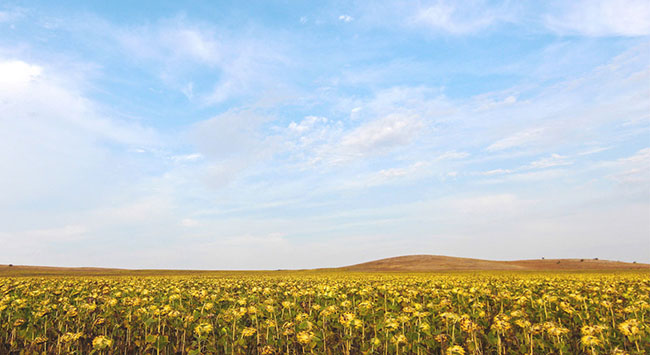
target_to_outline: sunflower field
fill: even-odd
[[[502,273],[497,272],[420,274],[317,272],[252,272],[231,274],[223,273],[176,276],[0,277],[0,354],[500,354],[650,354],[650,274],[645,272],[599,273]]]

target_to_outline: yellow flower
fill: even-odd
[[[275,350],[272,346],[268,345],[265,345],[260,351],[261,354],[264,355],[270,355],[275,354]]]
[[[559,326],[552,322],[545,322],[542,326],[547,333],[552,336],[560,336],[568,333],[569,331],[568,329],[563,327]]]
[[[288,336],[294,334],[295,332],[293,328],[294,327],[294,323],[292,322],[285,322],[282,327],[283,329],[283,335]]]
[[[256,328],[248,327],[247,327],[242,330],[242,336],[244,337],[248,337],[253,336],[256,332]]]
[[[399,324],[396,319],[390,318],[386,320],[385,325],[387,329],[393,330],[397,329],[399,326]]]
[[[83,336],[83,333],[81,332],[75,333],[67,332],[60,338],[61,342],[65,343],[72,342],[76,341]]]
[[[311,332],[307,331],[302,331],[298,333],[297,333],[296,337],[299,343],[303,345],[305,345],[309,344],[312,340],[314,336],[315,335]]]
[[[77,317],[78,313],[76,309],[77,308],[72,307],[66,312],[66,316],[67,316],[71,318]]]
[[[479,327],[476,323],[471,320],[468,315],[463,315],[460,320],[460,326],[463,331],[467,333],[472,333],[477,331]]]
[[[458,345],[455,345],[448,348],[447,347],[446,354],[449,355],[465,355],[465,351],[462,347]]]
[[[428,323],[424,322],[422,322],[418,327],[419,330],[423,332],[428,332],[430,329],[430,325]]]
[[[352,313],[347,312],[343,314],[339,317],[339,319],[340,323],[347,327],[349,327],[351,322],[355,319],[355,315]]]
[[[296,315],[295,320],[298,324],[299,323],[308,318],[309,316],[308,314],[304,313],[300,313]]]
[[[446,321],[457,322],[460,318],[458,315],[452,312],[445,312],[441,314],[440,313],[440,317]]]
[[[435,341],[440,342],[438,343],[443,343],[447,341],[448,340],[448,336],[444,334],[440,334],[434,337]]]
[[[358,304],[357,307],[362,310],[367,311],[371,309],[372,309],[372,304],[370,302],[366,301],[365,301]]]
[[[529,329],[531,327],[531,323],[527,320],[523,319],[519,319],[514,322],[514,323],[521,328],[525,329]]]
[[[534,324],[531,328],[532,335],[533,334],[539,334],[543,332],[545,328],[544,327],[542,324]]]
[[[32,342],[32,344],[41,344],[47,342],[47,338],[43,337],[36,337]]]
[[[359,329],[363,327],[363,321],[360,319],[356,318],[352,321],[352,326],[353,324],[354,328]]]
[[[212,332],[213,328],[212,324],[205,322],[203,322],[199,324],[194,328],[194,332],[200,337],[203,336]]]
[[[395,344],[403,344],[407,343],[407,340],[406,336],[402,334],[397,334],[399,335],[396,335],[391,338],[391,342]]]
[[[600,341],[598,338],[592,335],[583,335],[581,339],[581,343],[583,346],[590,347],[599,346],[601,342]]]
[[[629,319],[624,322],[619,324],[618,327],[621,332],[625,335],[629,337],[633,337],[639,334],[640,332],[640,325],[637,319]]]
[[[94,303],[85,303],[87,304],[83,304],[81,307],[89,311],[90,312],[94,311],[96,308],[96,304]]]
[[[320,316],[323,317],[327,317],[332,314],[337,312],[337,310],[336,306],[328,306],[320,312]]]
[[[499,332],[504,332],[510,329],[512,327],[511,326],[509,322],[510,317],[504,314],[499,314],[494,317],[494,319],[491,328]]]
[[[582,335],[593,335],[599,333],[601,333],[604,329],[608,328],[607,327],[600,325],[593,326],[591,325],[586,325],[581,328],[581,331]]]
[[[101,335],[96,337],[95,337],[92,342],[93,348],[96,350],[102,350],[111,347],[114,341],[107,337],[102,335]]]

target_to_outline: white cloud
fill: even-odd
[[[512,135],[497,141],[492,144],[485,149],[490,152],[491,152],[514,148],[527,145],[535,141],[541,137],[544,131],[543,129],[539,128],[535,128],[533,129],[529,129],[515,133]]]
[[[558,176],[558,171],[554,170],[549,172],[526,172],[530,170],[538,170],[571,165],[575,162],[568,157],[553,153],[551,156],[542,158],[521,166],[509,169],[499,168],[480,172],[477,174],[484,176],[506,175],[513,174],[508,177],[509,180],[538,180],[544,178],[553,178]],[[504,180],[496,180],[500,182]]]
[[[400,177],[408,174],[409,170],[410,169],[400,168],[392,168],[390,169],[384,169],[379,172],[380,175],[385,178],[389,178]]]
[[[496,6],[481,0],[460,1],[453,1],[437,0],[418,9],[416,14],[411,18],[411,22],[416,25],[422,26],[430,30],[458,35],[477,33],[499,23],[503,22],[510,21],[513,16],[513,10],[504,5]]]
[[[588,36],[644,36],[650,34],[650,2],[643,0],[577,0],[575,1],[559,1],[553,12],[544,17],[545,24],[552,30],[562,34],[576,34]]]
[[[450,103],[444,96],[441,89],[420,86],[414,87],[396,86],[377,91],[364,105],[359,105],[355,113],[359,114],[363,113],[368,117],[380,117],[395,113],[418,115],[432,120],[443,117],[453,111],[454,107],[450,107]]]
[[[128,52],[137,57],[153,59],[158,61],[175,62],[186,60],[191,60],[196,63],[219,65],[223,59],[220,50],[221,46],[214,33],[206,29],[187,26],[181,23],[172,22],[154,26],[141,26],[128,30],[121,28],[109,28],[115,38]]]
[[[250,171],[257,169],[283,149],[282,140],[283,136],[264,130],[265,125],[272,121],[272,118],[257,110],[249,108],[247,109],[233,109],[206,120],[195,123],[188,131],[187,137],[201,158],[198,162],[196,174],[203,183],[212,188],[222,188],[236,181]]]
[[[531,162],[526,168],[533,169],[543,169],[551,167],[562,166],[566,166],[574,163],[568,159],[568,157],[557,154],[553,154],[549,157],[544,158]]]
[[[190,132],[191,138],[198,148],[201,154],[211,159],[221,160],[229,158],[245,159],[249,156],[255,154],[261,150],[269,147],[264,147],[264,141],[265,139],[260,130],[260,126],[265,122],[269,120],[269,118],[251,109],[233,109],[206,120],[200,121],[193,126]]]
[[[513,172],[513,170],[509,169],[504,169],[498,168],[500,169],[494,169],[487,171],[482,172],[479,174],[487,176],[496,175],[508,174]]]
[[[408,145],[413,141],[424,124],[418,116],[393,114],[388,116],[362,125],[346,135],[341,141],[341,145],[355,153],[364,155],[378,153],[395,147]]]
[[[83,199],[91,200],[100,199],[104,190],[138,174],[138,169],[128,170],[128,151],[132,148],[159,145],[159,138],[155,132],[134,122],[116,119],[100,114],[100,110],[94,102],[85,97],[77,82],[70,79],[77,77],[42,65],[18,60],[7,61],[0,59],[0,111],[2,115],[0,122],[0,139],[7,148],[0,151],[0,193],[4,198],[1,202],[4,207],[22,203],[38,196],[45,207],[53,199],[60,199],[60,203],[80,204]]]
[[[650,191],[650,148],[645,148],[638,151],[633,155],[625,158],[621,158],[613,162],[604,162],[604,166],[612,168],[615,171],[607,177],[614,180],[623,185],[630,187],[639,187],[644,190],[646,194]]]
[[[421,136],[426,136],[432,132],[432,126],[443,120],[450,109],[445,100],[440,95],[440,90],[423,87],[412,88],[399,86],[378,91],[367,99],[351,101],[341,105],[340,112],[350,113],[350,119],[335,120],[330,118],[314,116],[307,116],[301,122],[291,121],[287,127],[288,134],[281,138],[292,153],[292,158],[306,162],[308,166],[332,166],[344,163],[358,164],[363,159],[376,159],[407,150]],[[461,159],[467,156],[467,152],[446,151],[437,159]],[[421,156],[408,160],[430,160],[430,157]]]
[[[191,153],[193,154],[179,155],[175,155],[171,157],[172,160],[176,162],[195,162],[204,159],[204,155],[197,153]]]
[[[405,168],[399,168],[383,169],[379,171],[379,175],[384,178],[393,178],[405,176],[413,174],[423,167],[427,165],[425,162],[417,162]]]
[[[478,110],[488,110],[492,109],[499,108],[517,103],[517,97],[513,95],[508,95],[508,96],[500,100],[496,99],[486,99],[484,103],[479,104],[479,106]]]
[[[611,147],[594,147],[596,148],[589,149],[585,151],[578,153],[578,155],[582,156],[596,154],[600,152],[605,151],[611,149]]]
[[[448,151],[450,152],[446,152],[439,155],[435,158],[436,161],[445,160],[452,160],[463,159],[468,157],[471,155],[470,154],[466,152]]]
[[[25,12],[25,10],[20,8],[9,8],[11,9],[7,9],[0,11],[0,23],[5,23],[14,21],[24,16]],[[12,29],[14,28],[12,24]]]
[[[165,42],[162,43],[167,43],[169,49],[175,54],[183,57],[188,56],[197,60],[197,61],[209,64],[217,64],[222,60],[220,47],[219,43],[204,32],[196,29],[184,28],[177,28],[179,29],[166,30],[162,32],[159,38]]]
[[[235,97],[260,95],[266,90],[277,89],[278,78],[275,73],[279,73],[289,60],[284,52],[284,44],[271,38],[265,33],[255,35],[236,33],[204,23],[192,23],[181,17],[163,21],[150,25],[139,26],[127,29],[104,23],[104,29],[131,58],[148,60],[149,70],[158,71],[158,76],[164,83],[177,89],[190,99],[196,99],[205,105],[218,104]],[[205,80],[205,77],[213,78],[214,82],[210,91],[200,90],[192,83],[187,84],[187,76],[197,75],[197,71],[201,73],[200,80]]]
[[[540,30],[558,35],[573,35],[597,37],[602,36],[645,36],[650,34],[650,6],[646,0],[580,0],[570,1],[558,0],[543,2],[535,2],[509,1],[495,2],[480,0],[434,0],[422,2],[420,5],[396,3],[387,1],[376,1],[369,5],[363,5],[359,11],[365,14],[360,21],[383,27],[390,26],[406,26],[435,34],[468,35],[483,33],[503,25],[512,25],[524,33],[539,33]]]
[[[190,82],[185,85],[185,86],[181,88],[181,92],[190,100],[194,98],[194,84],[191,82]]]
[[[626,158],[622,158],[618,161],[622,163],[637,164],[646,164],[646,165],[650,163],[650,148],[644,148],[640,150],[637,153],[632,156]]]
[[[27,85],[32,81],[37,79],[42,74],[42,67],[17,60],[13,60],[11,61],[0,61],[0,90],[12,90],[17,88],[15,87],[23,87]]]
[[[291,122],[288,127],[290,131],[300,134],[306,133],[308,131],[312,130],[316,125],[321,124],[326,124],[328,121],[328,119],[324,117],[311,116],[307,116],[299,123]]]
[[[337,18],[341,21],[348,23],[354,20],[354,18],[348,15],[341,15]]]
[[[4,61],[0,57],[0,106],[6,116],[11,116],[16,119],[30,117],[35,120],[42,119],[46,125],[54,123],[71,126],[91,133],[97,137],[118,142],[124,144],[140,144],[145,145],[155,143],[154,132],[136,124],[103,117],[97,113],[94,103],[84,97],[74,82],[70,82],[68,78],[75,76],[64,73],[48,72],[41,66],[18,60]],[[16,125],[27,122],[15,122]],[[48,115],[50,119],[43,119]]]

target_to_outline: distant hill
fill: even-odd
[[[0,276],[46,276],[51,275],[55,276],[60,275],[67,275],[71,276],[78,275],[96,275],[98,276],[118,274],[125,271],[120,269],[85,267],[64,267],[42,266],[10,265],[3,264],[5,265],[0,265]]]
[[[508,271],[551,271],[572,270],[576,271],[585,270],[646,270],[650,272],[650,264],[632,263],[614,261],[587,259],[544,259],[509,261],[497,261],[467,258],[432,255],[410,255],[387,258],[338,268],[317,269],[321,270],[329,270],[359,272],[428,272],[451,271]],[[248,271],[207,270],[186,270],[126,269],[82,267],[56,267],[44,266],[0,265],[0,276],[157,276],[192,275],[245,273]],[[275,272],[270,270],[257,270],[267,272]],[[304,273],[311,270],[299,270]]]
[[[509,270],[531,271],[558,270],[632,270],[636,269],[641,270],[645,269],[650,271],[650,264],[631,263],[614,261],[587,259],[544,259],[509,261],[496,261],[466,258],[432,255],[408,255],[377,260],[344,267],[337,269],[348,271],[403,271],[407,272],[436,271]]]
[[[171,270],[139,269],[141,270],[131,269],[105,268],[87,267],[64,267],[42,266],[15,265],[10,266],[6,264],[0,264],[0,277],[5,276],[163,276],[190,275],[210,273],[214,273],[218,271],[192,270]]]

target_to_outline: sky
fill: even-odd
[[[650,263],[650,2],[642,0],[510,1],[186,1],[8,1],[0,6],[0,264],[201,269],[278,269],[341,266],[397,255],[428,254],[503,260],[538,258],[593,258]]]

